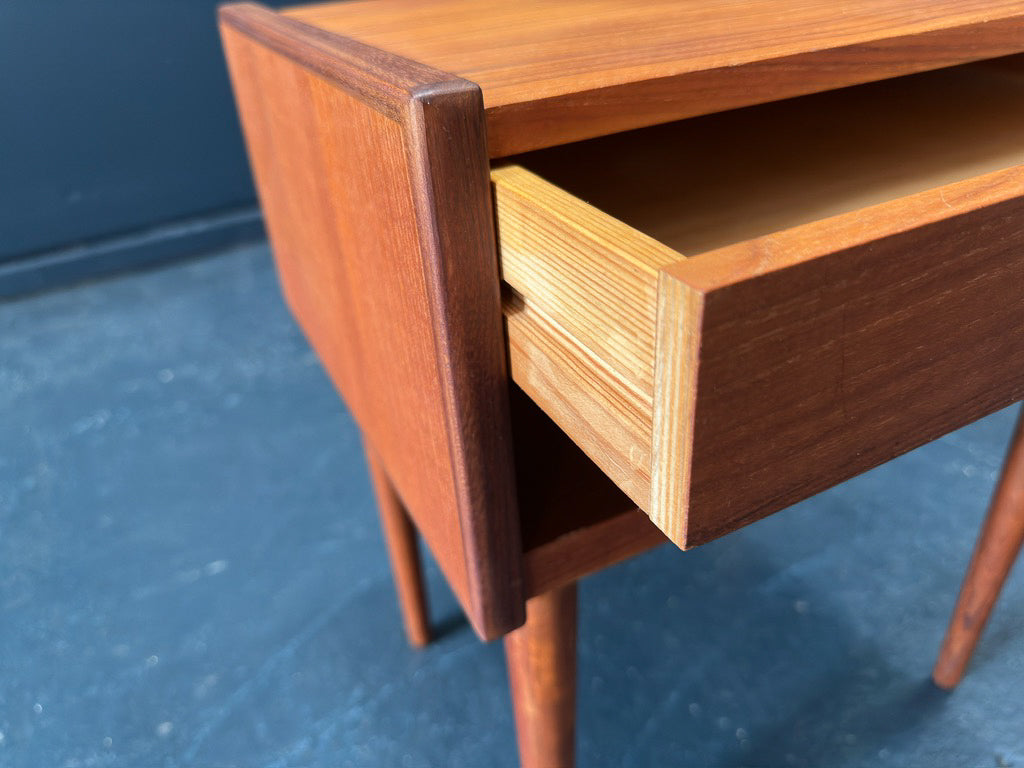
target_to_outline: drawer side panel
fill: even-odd
[[[506,166],[492,171],[502,277],[507,287],[503,305],[508,335],[512,378],[640,507],[648,507],[650,492],[651,441],[658,269],[680,259],[678,253],[518,166]]]

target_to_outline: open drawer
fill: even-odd
[[[512,378],[681,547],[698,545],[771,513],[1024,397],[1024,64],[1008,58],[730,112],[519,156],[492,170]]]

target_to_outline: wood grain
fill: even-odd
[[[839,4],[825,0],[715,0],[686,4],[671,0],[568,0],[560,3],[543,0],[440,0],[428,4],[411,0],[372,0],[304,6],[285,11],[289,16],[477,82],[483,90],[491,155],[496,157],[668,121],[1024,51],[1024,4],[1016,0],[862,0]]]
[[[499,636],[523,621],[524,602],[505,365],[481,97],[478,88],[453,76],[285,18],[258,5],[242,4],[221,9],[221,31],[253,169],[286,299],[446,575],[476,631],[485,639]]]
[[[629,406],[629,399],[617,391],[615,380],[600,363],[569,336],[518,304],[505,304],[509,312],[506,324],[509,341],[510,370],[513,380],[559,424],[597,465],[638,505],[646,506],[649,495],[649,470],[650,454],[648,433],[633,425],[634,417],[642,414],[650,422],[650,410],[643,414]]]
[[[1024,190],[1024,79],[1018,66],[972,66],[793,100],[527,155],[493,173],[503,275],[511,287],[504,301],[513,378],[679,546],[695,546],[840,481],[1020,397],[1021,375],[1013,365],[1024,351],[1020,276],[1022,236],[1012,215]],[[685,259],[687,247],[723,246]],[[953,374],[955,364],[973,371],[967,379]]]
[[[699,325],[699,356],[693,366],[660,366],[657,387],[691,403],[677,411],[682,421],[673,429],[689,444],[678,455],[691,457],[689,487],[678,483],[673,494],[653,490],[653,520],[681,547],[700,544],[829,487],[1024,397],[1024,190],[1024,168],[1012,168],[705,254],[673,264],[662,275],[685,285],[685,300],[660,315],[659,337],[679,324]],[[655,455],[655,463],[673,460]]]
[[[937,685],[947,689],[953,688],[961,681],[1002,588],[1024,544],[1024,413],[1018,419],[1001,476],[972,558],[932,676]]]
[[[581,447],[642,507],[648,501],[653,377],[655,287],[659,268],[679,259],[680,255],[514,165],[493,171],[496,218],[501,245],[502,277],[510,288],[503,305],[509,334],[510,362],[513,379],[537,401],[549,403],[548,412],[563,428],[577,421],[580,406],[590,414],[588,436],[576,436]]]
[[[522,768],[572,768],[574,764],[576,681],[577,590],[574,583],[533,598],[527,603],[527,618],[524,626],[509,634],[504,643]]]
[[[651,502],[647,509],[653,522],[673,541],[682,548],[698,543],[691,522],[695,515],[691,501],[695,458],[694,447],[699,379],[705,323],[703,294],[666,271],[659,280],[657,348],[654,363],[656,381],[652,439]],[[804,457],[794,456],[793,461],[802,461]]]

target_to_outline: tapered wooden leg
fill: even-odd
[[[522,768],[572,768],[574,762],[577,607],[577,592],[575,583],[528,600],[526,608],[526,622],[522,627],[507,635],[504,642]]]
[[[933,673],[935,684],[947,689],[955,687],[961,680],[995,602],[1024,541],[1024,412],[1021,413],[1002,474],[976,547]]]
[[[380,519],[385,538],[404,626],[408,641],[414,647],[424,647],[430,640],[427,605],[420,558],[415,529],[374,451],[366,444],[365,451],[377,501]]]

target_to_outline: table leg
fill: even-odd
[[[941,687],[951,689],[960,682],[987,620],[1024,541],[1024,413],[1022,411],[993,500],[978,541],[933,673],[933,680]]]
[[[370,446],[363,444],[377,500],[379,515],[387,547],[407,639],[412,647],[424,647],[430,640],[428,613],[420,556],[415,528],[394,489],[379,458]]]
[[[526,624],[505,637],[505,650],[522,768],[572,768],[574,762],[577,607],[577,585],[573,583],[530,599],[526,607]]]

